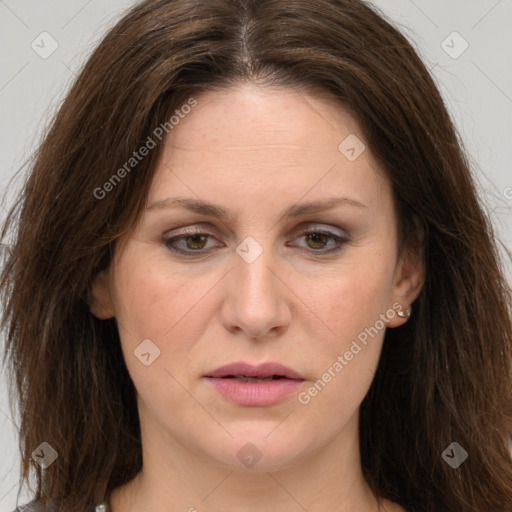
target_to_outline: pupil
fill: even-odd
[[[312,243],[315,244],[320,244],[320,247],[324,245],[326,243],[325,239],[327,235],[320,233],[316,233],[314,234],[308,235],[309,240],[314,242]],[[317,248],[319,247],[314,247]]]
[[[204,245],[205,239],[205,235],[201,235],[197,234],[198,235],[191,235],[188,237],[188,241],[192,240],[192,244],[199,244],[200,246],[201,247],[197,247],[194,245],[188,244],[189,248],[202,248]]]

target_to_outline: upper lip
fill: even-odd
[[[259,364],[255,366],[244,362],[236,362],[234,363],[226,364],[207,374],[206,377],[223,378],[221,377],[236,376],[254,377],[267,378],[275,375],[291,379],[304,380],[304,378],[297,372],[277,362],[268,362]]]

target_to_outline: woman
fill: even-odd
[[[508,288],[502,274],[491,227],[479,203],[468,165],[440,96],[428,72],[406,39],[366,4],[355,0],[248,1],[147,0],[134,7],[105,37],[72,87],[36,156],[18,207],[3,231],[16,226],[14,243],[1,280],[5,304],[6,356],[20,401],[23,474],[36,469],[37,488],[31,510],[192,511],[469,511],[512,511],[512,335]]]

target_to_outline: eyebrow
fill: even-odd
[[[183,208],[191,211],[195,213],[214,217],[225,221],[229,221],[233,219],[233,215],[226,209],[212,203],[200,200],[188,198],[178,198],[168,198],[160,200],[154,202],[145,209],[149,210],[153,210],[173,208]],[[364,209],[368,207],[356,199],[345,197],[332,197],[323,201],[316,201],[292,205],[283,213],[282,218],[293,218],[305,215],[319,213],[333,208],[337,206],[350,206]]]

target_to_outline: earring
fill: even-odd
[[[405,309],[405,311],[402,309],[397,312],[397,315],[402,318],[406,318],[408,319],[411,315],[411,310],[409,309]]]

